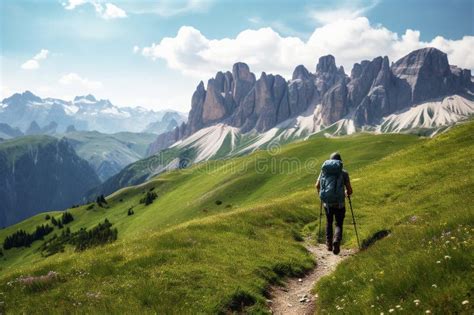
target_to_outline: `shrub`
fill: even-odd
[[[50,220],[51,216],[50,218],[50,215],[47,214],[45,217],[45,220]]]
[[[238,288],[231,296],[228,301],[225,305],[223,309],[221,309],[219,313],[228,314],[239,313],[243,313],[246,308],[256,303],[256,299],[254,295],[242,289]]]
[[[66,211],[66,212],[63,213],[62,216],[61,220],[62,224],[66,225],[67,224],[73,221],[74,219],[72,214]]]
[[[216,200],[215,203],[217,205],[221,205],[222,203],[222,201],[220,200]]]
[[[54,235],[51,239],[43,243],[40,248],[44,256],[49,256],[59,252],[63,252],[66,245],[74,245],[76,251],[82,251],[88,248],[111,242],[116,240],[118,235],[118,230],[111,228],[112,224],[106,219],[101,223],[89,230],[82,228],[78,231],[72,233],[69,228],[69,227],[62,231],[61,235],[59,236]]]
[[[76,233],[78,233],[74,240],[75,248],[76,251],[82,251],[88,248],[114,241],[117,239],[118,231],[116,228],[114,229],[111,228],[112,224],[105,218],[104,223],[100,223],[89,231],[86,231],[86,229],[81,229]]]
[[[146,194],[146,196],[144,198],[140,199],[140,203],[145,205],[146,206],[152,203],[158,197],[156,193],[148,191]]]
[[[129,208],[127,214],[129,216],[133,215],[134,213],[133,208]]]
[[[96,198],[96,202],[99,207],[105,207],[103,206],[107,204],[107,202],[103,194],[101,195]]]

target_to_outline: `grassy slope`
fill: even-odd
[[[111,208],[87,211],[83,208],[73,209],[76,219],[71,227],[90,226],[107,216],[119,229],[119,240],[114,244],[80,253],[67,252],[44,260],[34,253],[37,243],[29,250],[8,251],[6,260],[1,263],[0,290],[5,293],[7,311],[43,312],[55,305],[57,311],[122,311],[169,312],[198,311],[213,312],[228,309],[230,301],[257,301],[250,311],[263,308],[263,294],[267,284],[282,276],[299,274],[313,263],[297,241],[297,231],[313,229],[317,213],[312,185],[319,165],[329,152],[340,148],[352,177],[355,190],[354,203],[363,239],[383,228],[392,228],[392,236],[379,242],[338,269],[337,276],[326,279],[319,289],[322,309],[332,310],[341,298],[359,301],[343,307],[350,312],[365,311],[370,308],[375,292],[383,292],[384,296],[379,308],[385,310],[404,294],[413,298],[404,288],[415,286],[421,279],[407,275],[402,282],[397,274],[406,274],[415,266],[397,258],[409,252],[411,236],[426,237],[428,232],[438,233],[437,228],[450,204],[456,204],[453,199],[464,193],[472,195],[472,177],[464,176],[462,180],[450,181],[450,177],[459,178],[459,167],[448,176],[447,166],[459,161],[468,161],[467,170],[472,170],[472,137],[474,126],[471,122],[433,140],[418,140],[412,136],[394,135],[371,136],[361,135],[336,139],[314,139],[284,147],[282,151],[272,157],[267,152],[259,152],[249,157],[200,164],[184,171],[168,173],[142,186],[124,189],[110,198]],[[22,274],[44,274],[50,270],[60,271],[62,280],[46,291],[31,293],[17,284],[10,287],[4,283]],[[294,158],[315,159],[315,170],[293,168],[285,172],[272,172],[271,165],[288,165],[280,162]],[[143,191],[153,186],[160,196],[154,204],[148,207],[136,206],[134,217],[126,217],[126,209],[137,203]],[[378,263],[383,264],[384,276],[376,278],[378,287],[372,287],[364,280],[370,267]],[[444,279],[458,295],[466,294],[465,286],[453,280],[462,273],[454,268],[450,278]],[[0,232],[0,239],[21,225],[30,229],[43,218],[39,216]],[[354,236],[348,219],[345,231],[346,246],[354,246]],[[452,262],[466,260],[473,259],[469,255],[451,254]],[[416,213],[419,219],[410,225],[406,220]],[[256,172],[256,165],[269,167],[266,171]],[[440,196],[444,193],[446,201],[441,204],[435,196]],[[418,263],[423,255],[411,250]],[[440,303],[432,309],[454,306]],[[429,190],[422,181],[433,180]],[[214,204],[215,200],[223,200],[221,207]],[[409,147],[394,155],[390,154],[404,147]],[[90,298],[92,293],[100,292],[99,297]],[[423,227],[431,221],[428,231]],[[440,288],[443,295],[450,291]],[[448,187],[458,190],[445,192]],[[424,228],[410,228],[413,224]],[[460,297],[455,297],[456,306]],[[387,277],[391,269],[392,278]],[[24,299],[26,291],[28,303]]]
[[[318,285],[320,300],[320,309],[330,313],[335,312],[338,306],[351,313],[387,313],[398,305],[409,313],[419,313],[429,310],[435,313],[472,313],[473,309],[461,303],[469,299],[471,304],[474,288],[472,284],[474,260],[473,242],[474,226],[474,166],[473,162],[474,146],[474,122],[458,127],[427,142],[390,156],[361,170],[364,174],[370,174],[370,178],[354,182],[355,190],[354,205],[364,237],[383,229],[391,229],[391,235],[340,266],[335,274]],[[418,307],[414,300],[420,300]]]
[[[40,242],[35,242],[30,250],[9,250],[0,265],[2,269],[1,283],[9,301],[6,306],[19,305],[17,309],[29,312],[49,309],[52,302],[62,311],[79,300],[85,308],[119,311],[128,307],[144,310],[184,309],[212,311],[225,308],[225,303],[241,291],[259,300],[256,307],[262,305],[262,293],[268,282],[286,274],[299,274],[314,263],[294,238],[298,230],[316,218],[315,203],[312,188],[320,164],[330,152],[340,148],[343,155],[348,156],[347,167],[354,171],[410,144],[421,141],[411,136],[389,135],[359,135],[340,139],[316,139],[287,146],[274,156],[262,150],[248,157],[200,164],[186,170],[170,172],[141,186],[123,189],[109,198],[110,208],[87,210],[83,207],[70,210],[76,218],[70,225],[72,230],[95,225],[106,217],[119,229],[119,239],[115,244],[78,254],[69,252],[44,259],[36,252]],[[49,270],[59,271],[65,279],[52,289],[38,294],[31,294],[29,303],[22,303],[23,289],[18,286],[8,290],[4,283],[22,274],[42,274]],[[31,231],[35,225],[44,222],[43,214],[12,227],[0,231],[0,240],[20,227]],[[160,197],[148,208],[138,204],[139,200],[151,186]],[[103,297],[98,301],[86,299],[89,291],[100,291]],[[288,168],[285,163],[289,160],[301,159],[302,164]],[[127,208],[134,206],[135,216],[127,217]],[[271,165],[282,165],[284,172],[278,173]],[[178,305],[173,301],[178,293],[184,303]],[[76,276],[79,269],[90,274],[85,277]],[[216,200],[224,201],[222,205],[215,205]],[[123,303],[115,303],[119,296]]]

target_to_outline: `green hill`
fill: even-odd
[[[472,276],[472,239],[467,237],[466,244],[453,249],[448,262],[441,255],[445,249],[438,241],[426,244],[433,236],[449,229],[466,228],[472,233],[472,164],[474,123],[467,123],[433,139],[423,139],[407,135],[374,135],[362,134],[332,139],[318,138],[285,146],[278,152],[260,151],[246,157],[197,164],[190,168],[167,173],[141,185],[123,189],[109,196],[107,208],[86,205],[70,210],[75,220],[67,225],[74,232],[82,227],[90,229],[106,218],[118,229],[118,240],[108,245],[76,253],[71,245],[65,251],[45,258],[41,256],[41,241],[34,242],[30,248],[5,250],[0,266],[0,289],[4,294],[6,312],[30,313],[65,312],[105,312],[180,313],[246,311],[265,311],[265,293],[269,284],[277,282],[285,276],[300,275],[315,263],[300,242],[302,234],[314,232],[319,209],[313,186],[321,164],[332,151],[339,150],[352,177],[355,194],[353,200],[362,239],[368,240],[379,230],[392,230],[390,235],[343,264],[334,275],[322,281],[318,287],[321,309],[333,312],[343,298],[346,312],[369,313],[385,311],[402,303],[405,310],[411,309],[414,299],[419,299],[433,310],[461,310],[461,303],[472,291],[468,281]],[[46,223],[43,214],[0,231],[0,240],[20,229],[32,232],[38,224]],[[440,259],[449,272],[426,273],[421,279],[416,274],[427,264]],[[353,231],[347,219],[343,246],[355,246]],[[149,206],[139,203],[148,192],[157,193],[157,198]],[[426,290],[429,282],[437,283],[438,293],[425,292],[417,294],[416,288]],[[50,271],[58,272],[58,277],[31,278],[28,282],[21,277],[46,275]],[[131,207],[134,215],[126,215]]]
[[[104,181],[122,170],[125,166],[145,157],[148,145],[156,138],[156,134],[144,133],[123,132],[112,134],[106,134],[95,131],[75,131],[62,134],[58,134],[57,137],[65,137],[73,146],[79,156],[89,162],[94,169],[101,180]]]

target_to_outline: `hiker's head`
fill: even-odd
[[[336,152],[335,152],[331,154],[330,157],[331,160],[337,160],[342,161],[342,159],[340,153]]]

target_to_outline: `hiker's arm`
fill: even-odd
[[[348,173],[345,181],[346,192],[346,196],[351,196],[353,192],[350,181],[349,175]]]
[[[316,180],[315,188],[317,192],[318,196],[319,195],[320,189],[320,179],[321,173],[318,177],[317,182]]]

